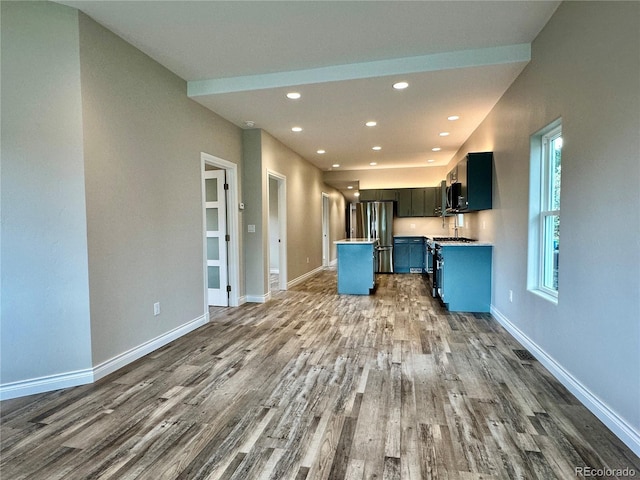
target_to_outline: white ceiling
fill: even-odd
[[[79,9],[188,81],[188,96],[244,129],[249,120],[325,171],[338,162],[340,170],[445,165],[478,125],[529,61],[530,44],[557,8],[559,1],[231,1],[59,1]],[[393,81],[407,80],[411,86],[402,92],[391,89]],[[293,102],[284,96],[289,91],[299,91],[303,97]],[[364,126],[369,119],[379,123],[372,129]],[[461,119],[452,123],[446,118],[456,113]],[[292,126],[302,126],[303,132],[291,133]],[[383,148],[377,153],[370,148],[376,144]],[[443,130],[452,133],[447,137],[438,136]],[[323,156],[316,153],[317,149],[327,150]],[[433,152],[432,147],[442,147],[441,152]]]

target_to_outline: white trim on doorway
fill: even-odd
[[[323,267],[328,267],[330,263],[330,253],[331,255],[330,246],[330,199],[329,194],[322,192],[322,263]]]
[[[238,166],[234,163],[201,151],[201,176],[204,176],[205,164],[211,165],[226,170],[226,181],[229,186],[227,208],[227,228],[230,239],[228,246],[228,283],[232,289],[229,295],[229,306],[236,307],[245,302],[247,298],[240,296],[240,251],[238,197],[239,187]],[[203,287],[205,303],[204,308],[205,315],[208,320],[207,282],[206,257],[206,245],[203,245]],[[203,215],[203,233],[202,238],[204,239],[206,234],[205,213],[205,199],[203,194],[201,207]]]
[[[267,201],[265,206],[268,218],[268,209],[270,194],[270,178],[276,180],[278,186],[277,190],[278,200],[278,219],[279,237],[280,241],[279,246],[278,272],[279,276],[278,287],[281,290],[287,290],[288,286],[287,259],[287,212],[286,203],[287,199],[286,190],[286,176],[278,172],[266,168],[265,183],[266,194]],[[266,249],[267,259],[266,266],[270,265],[269,252],[269,245]],[[266,234],[267,242],[269,241],[268,222],[267,223]],[[270,294],[270,286],[268,290]]]

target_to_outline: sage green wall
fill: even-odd
[[[235,163],[241,163],[241,130],[188,98],[184,81],[84,14],[80,14],[80,54],[83,115],[93,363],[97,365],[159,336],[204,314],[202,202],[201,185],[201,151]],[[161,302],[161,315],[153,317],[153,302]]]
[[[1,191],[1,266],[0,381],[3,385],[23,381],[38,381],[39,377],[85,375],[84,381],[90,381],[91,359],[85,194],[82,135],[83,136],[78,43],[78,15],[77,10],[51,3],[1,1],[1,150],[2,164]]]
[[[640,229],[640,143],[640,2],[563,2],[532,45],[532,60],[459,152],[494,150],[495,154],[494,208],[478,215],[478,222],[486,221],[487,230],[478,230],[481,236],[494,242],[493,312],[513,325],[588,392],[595,405],[609,411],[609,418],[603,418],[616,433],[640,449],[640,249],[638,241]],[[559,291],[557,306],[527,290],[528,211],[530,135],[562,116],[563,132]],[[509,290],[513,290],[513,302],[509,302]]]

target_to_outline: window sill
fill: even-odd
[[[558,299],[557,295],[553,295],[543,290],[537,289],[529,289],[529,292],[533,293],[533,294],[542,298],[557,306],[558,303]]]

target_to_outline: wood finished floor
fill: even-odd
[[[375,296],[336,296],[336,271],[326,271],[264,304],[247,304],[239,308],[216,310],[210,323],[92,385],[2,402],[0,478],[5,479],[295,479],[561,479],[576,478],[575,467],[640,469],[640,460],[535,361],[520,361],[512,350],[522,348],[488,315],[447,313],[429,297],[422,279],[416,275],[383,275]]]

